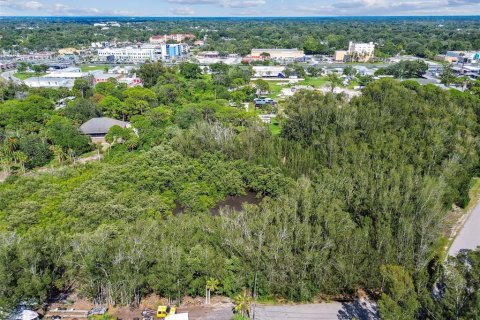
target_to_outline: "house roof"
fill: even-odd
[[[97,118],[93,118],[89,120],[80,126],[80,131],[84,134],[92,135],[95,134],[104,134],[108,133],[109,129],[113,126],[117,125],[123,128],[128,127],[130,123],[122,121],[106,117],[101,117]]]

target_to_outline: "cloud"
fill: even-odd
[[[176,15],[185,16],[190,16],[195,14],[195,12],[192,8],[188,7],[180,7],[178,8],[174,8],[170,10],[172,14]]]
[[[50,11],[52,14],[59,15],[64,15],[62,14],[69,15],[98,15],[104,12],[96,8],[79,8],[71,7],[67,5],[59,3],[56,3],[51,6]]]
[[[244,8],[260,6],[266,4],[266,0],[165,0],[169,3],[179,4],[198,5],[216,5],[227,8]]]
[[[228,13],[233,15],[252,16],[264,15],[277,16],[359,16],[364,15],[368,16],[377,15],[381,16],[390,15],[471,15],[480,13],[480,0],[345,0],[207,0],[151,0],[150,8],[142,8],[129,5],[122,1],[111,2],[112,6],[107,6],[105,1],[85,0],[81,1],[65,0],[0,0],[0,15],[58,15],[119,16],[153,15],[151,10],[161,10],[163,15],[169,12],[173,15],[197,15],[201,14],[214,15],[224,15]],[[140,11],[138,12],[126,11],[129,7]],[[199,6],[208,6],[201,10]],[[261,7],[267,10],[257,10]]]
[[[134,15],[134,13],[129,11],[119,10],[101,10],[97,8],[93,7],[74,7],[61,3],[45,4],[38,1],[30,0],[31,1],[15,0],[0,0],[0,8],[6,8],[23,13],[25,11],[37,11],[42,14],[55,15],[69,15],[67,16],[84,15],[92,16],[99,15],[110,15],[114,16],[123,15],[123,16]]]
[[[25,1],[5,0],[0,0],[0,7],[11,8],[9,9],[20,10],[38,10],[44,8],[43,4],[37,1]]]
[[[341,15],[345,16],[354,15],[407,15],[450,14],[474,14],[467,7],[480,4],[480,0],[399,0],[395,1],[379,0],[359,0],[347,1],[343,1],[335,2],[330,4],[311,6],[299,5],[294,8],[290,8],[290,10],[296,10],[311,15]]]
[[[480,4],[480,0],[449,0],[448,3],[449,6],[460,6],[475,5]]]

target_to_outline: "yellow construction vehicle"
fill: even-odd
[[[164,306],[159,306],[156,314],[157,318],[163,319],[167,317],[169,315],[174,315],[176,312],[176,307]]]

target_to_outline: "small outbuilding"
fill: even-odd
[[[115,126],[119,126],[123,128],[130,128],[131,126],[129,122],[122,121],[111,118],[105,117],[99,117],[97,118],[93,118],[84,123],[80,127],[80,132],[91,137],[93,143],[101,143],[105,142],[105,137],[111,127]]]

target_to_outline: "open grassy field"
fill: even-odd
[[[300,85],[309,85],[315,87],[322,87],[329,83],[327,77],[311,77],[297,83]]]
[[[39,76],[40,77],[46,75],[46,73],[34,74],[36,73],[30,72],[17,72],[19,73],[15,73],[13,76],[21,80],[24,80],[28,78],[33,77]]]
[[[85,72],[97,70],[104,70],[106,68],[112,68],[112,66],[108,65],[85,65],[80,67],[82,72]]]
[[[270,87],[270,93],[268,96],[269,98],[276,99],[280,93],[283,87],[284,89],[286,86],[279,85],[279,83],[284,82],[286,81],[282,81],[280,82],[271,82],[269,83]]]

